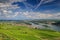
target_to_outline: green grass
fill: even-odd
[[[10,25],[8,24],[9,25],[5,24],[0,24],[0,40],[60,40],[60,32],[52,31],[53,30],[40,29],[36,29],[30,28],[23,26]]]

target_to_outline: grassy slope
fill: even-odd
[[[1,25],[0,26],[0,40],[60,40],[60,33],[55,31],[47,30],[42,30],[36,29],[28,28],[24,26],[17,26],[11,25],[3,24]]]

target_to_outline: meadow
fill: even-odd
[[[0,24],[0,40],[60,40],[60,32],[55,31],[46,29],[38,29],[30,28],[26,26],[22,26],[21,24],[21,26],[15,25],[5,23],[1,23],[3,24]]]

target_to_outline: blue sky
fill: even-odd
[[[29,19],[60,19],[60,0],[0,0],[0,20],[3,20],[1,19],[6,20],[16,20]]]

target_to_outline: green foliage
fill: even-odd
[[[3,40],[57,40],[59,39],[60,40],[60,32],[53,31],[51,30],[41,29],[37,29],[29,28],[25,26],[19,26],[13,25],[9,25],[7,23],[1,24],[0,27],[0,40],[1,40],[1,36]],[[6,38],[7,38],[8,39],[6,39]]]

